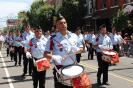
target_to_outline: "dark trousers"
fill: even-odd
[[[76,54],[76,59],[78,63],[80,62],[81,54]]]
[[[56,70],[55,68],[53,69],[53,75],[54,75],[54,85],[55,87],[54,88],[74,88],[71,86],[64,85],[61,83],[58,80],[56,76],[57,76],[56,73],[58,72]],[[56,66],[57,67],[57,69],[60,69],[61,68],[61,66]],[[59,75],[58,76],[59,76]]]
[[[103,75],[103,83],[109,82],[108,81],[108,73],[109,63],[102,60],[102,53],[97,53],[97,55],[98,67],[97,78],[97,82],[101,82],[101,75]]]
[[[15,49],[14,57],[15,65],[17,65],[17,61],[19,65],[21,65],[21,61],[22,53],[22,47],[21,46],[19,47],[14,46],[16,47],[14,47]],[[17,57],[17,56],[19,56],[19,63]]]
[[[13,60],[14,56],[14,51],[10,51],[11,62]]]
[[[24,66],[23,71],[24,75],[25,73],[26,75],[29,68],[29,74],[33,73],[32,72],[33,63],[33,59],[32,58],[28,58],[27,59],[26,54],[27,53],[23,52],[23,64]],[[23,51],[24,51],[24,50],[23,49]]]
[[[113,45],[113,50],[117,52],[118,54],[119,52],[119,44],[115,45]]]
[[[7,57],[9,54],[9,47],[7,47]]]
[[[9,54],[11,58],[11,62],[13,60],[14,56],[14,51],[10,51],[11,46],[12,47],[14,47],[8,44],[6,44],[10,46],[8,47],[7,48],[7,57]]]
[[[33,68],[33,75],[32,73],[33,85],[34,87],[32,88],[38,88],[38,81],[39,83],[39,88],[45,88],[45,81],[46,71],[44,71],[38,72],[36,67],[34,65]]]
[[[93,49],[92,45],[91,43],[89,48],[88,46],[88,58],[89,60],[91,56],[91,60],[93,60],[94,51],[94,47]]]

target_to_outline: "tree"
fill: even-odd
[[[28,22],[28,18],[27,13],[26,11],[22,11],[18,13],[18,21],[19,19],[22,23],[26,21],[27,22]]]
[[[74,31],[74,29],[78,26],[82,26],[83,25],[82,18],[83,18],[85,14],[84,11],[85,13],[83,5],[85,0],[64,0],[62,6],[59,10],[58,12],[59,12],[66,18],[68,25],[69,29],[73,31]]]
[[[27,12],[26,11],[22,11],[18,13],[18,23],[14,29],[15,31],[16,29],[21,31],[25,30],[23,28],[25,27],[22,27],[26,24],[24,23],[28,23],[29,19],[27,15]]]
[[[30,25],[33,27],[40,27],[44,30],[50,30],[53,25],[52,21],[53,22],[52,16],[53,10],[53,6],[48,5],[42,0],[37,0],[39,1],[35,1],[31,6],[30,11],[27,12],[27,17],[28,15]]]
[[[116,30],[121,31],[125,29],[123,28],[127,28],[128,24],[127,19],[128,21],[128,16],[122,11],[124,10],[119,10],[118,13],[117,17],[114,17],[113,20],[113,25],[118,29]]]

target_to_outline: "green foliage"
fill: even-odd
[[[3,30],[4,33],[8,33],[9,30],[8,27],[4,27]]]
[[[125,30],[123,29],[127,28],[131,29],[133,26],[133,18],[132,13],[128,14],[124,13],[123,10],[119,10],[118,13],[117,17],[114,17],[113,20],[113,25],[117,27],[116,28],[120,31]]]
[[[28,20],[27,12],[26,11],[22,11],[18,13],[18,21],[19,19],[22,23],[22,24],[26,22],[28,22],[29,18]]]
[[[86,15],[86,11],[87,13],[85,6],[84,8],[85,0],[63,0],[63,3],[62,7],[55,10],[55,7],[47,4],[43,1],[45,0],[36,0],[36,1],[32,3],[30,10],[26,12],[25,11],[21,12],[18,14],[19,16],[18,18],[23,22],[21,23],[30,22],[28,23],[32,26],[30,27],[36,27],[40,26],[42,29],[46,30],[50,30],[53,25],[53,18],[54,18],[53,16],[55,15],[55,11],[60,12],[67,20],[68,25],[69,29],[73,31],[77,26],[82,26],[83,24],[83,20],[82,18]],[[22,29],[22,27],[19,28]]]
[[[42,28],[43,29],[49,30],[50,29],[52,25],[52,21],[53,19],[52,18],[53,6],[47,5],[47,4],[42,1],[44,0],[37,0],[39,1],[35,1],[31,6],[31,7],[30,11],[27,12],[29,20],[29,22],[32,27],[38,27],[38,26]]]
[[[124,30],[125,28],[129,27],[129,21],[130,23],[129,19],[130,20],[129,16],[124,13],[123,10],[119,10],[118,13],[117,17],[114,17],[113,20],[113,25],[116,26],[116,29],[117,27],[118,31]]]
[[[80,26],[82,26],[83,25],[82,20],[82,19],[84,16],[84,10],[83,6],[84,2],[83,1],[85,0],[64,0],[62,6],[59,10],[60,13],[66,18],[68,25],[69,29],[73,31],[74,31],[75,27]]]

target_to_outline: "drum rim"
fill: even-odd
[[[106,52],[106,51],[102,51],[103,54],[109,56],[114,56],[112,55],[107,54],[103,53]],[[115,54],[114,55],[116,55],[118,53],[114,51],[107,51],[109,52],[114,52]]]
[[[84,67],[82,65],[76,64],[72,64],[67,66],[62,67],[61,72],[61,73],[63,76],[67,76],[68,75],[64,75],[62,71],[64,70],[62,69],[72,66],[79,66],[83,68],[83,71],[79,74],[74,76],[74,77],[77,76],[81,75],[84,71]],[[70,75],[70,77],[71,77],[71,76]]]

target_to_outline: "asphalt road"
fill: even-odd
[[[133,57],[127,58],[129,57],[121,57],[120,59],[120,63],[114,66],[110,66],[109,71],[109,81],[110,85],[108,86],[103,85],[103,86],[98,87],[96,83],[97,64],[96,58],[93,60],[88,60],[87,57],[87,53],[83,53],[85,54],[82,54],[82,58],[80,64],[84,66],[85,67],[85,71],[88,73],[88,77],[89,76],[93,86],[93,88],[133,88]],[[2,49],[0,53],[0,88],[29,88],[33,88],[32,83],[32,77],[27,74],[26,77],[21,77],[23,71],[23,66],[14,66],[14,62],[10,61],[10,57],[6,57],[6,53],[4,49]],[[54,67],[51,67],[51,69],[47,71],[46,80],[46,88],[54,88],[54,84],[53,80],[52,69]]]

